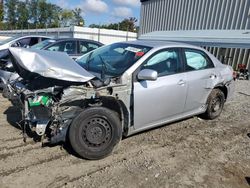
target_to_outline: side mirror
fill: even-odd
[[[144,69],[142,70],[138,73],[137,79],[138,78],[140,80],[149,80],[153,81],[157,80],[158,75],[157,71],[149,69]]]

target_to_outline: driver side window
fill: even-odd
[[[169,75],[177,73],[181,71],[181,67],[179,58],[177,50],[169,49],[165,49],[167,50],[162,50],[159,52],[158,52],[148,59],[143,66],[142,69],[149,69],[157,71],[159,77],[167,75]]]

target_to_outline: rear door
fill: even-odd
[[[142,81],[134,80],[134,125],[136,129],[141,129],[165,122],[167,120],[182,113],[184,108],[186,97],[187,87],[185,81],[185,73],[182,72],[182,65],[181,60],[178,49],[166,49],[158,51],[154,54],[143,64],[138,72],[143,69],[150,69],[154,70],[158,72],[158,76],[157,80],[153,81],[146,80]]]
[[[211,60],[206,53],[200,50],[192,49],[183,49],[183,54],[185,65],[185,71],[187,74],[187,83],[188,87],[187,98],[184,110],[184,112],[195,111],[196,111],[205,107],[205,104],[208,96],[211,91],[212,88],[210,87],[213,80],[217,78],[217,74],[216,74],[213,62]]]

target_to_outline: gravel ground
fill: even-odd
[[[19,117],[16,109],[4,98],[0,98],[1,107],[0,112],[0,188],[11,187],[225,187],[227,188],[250,187],[250,91],[250,81],[236,81],[236,91],[234,100],[226,103],[223,113],[217,120],[207,121],[195,117],[132,136],[121,141],[117,150],[110,156],[102,160],[96,161],[82,160],[71,154],[69,149],[58,146],[41,148],[40,143],[36,143],[29,139],[26,144],[22,142],[21,130],[14,123]]]

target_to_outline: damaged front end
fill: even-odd
[[[87,108],[104,106],[105,107],[111,108],[119,114],[123,111],[122,103],[119,99],[119,94],[125,92],[128,86],[117,84],[117,80],[112,80],[113,86],[106,86],[98,88],[94,87],[93,82],[94,84],[95,80],[93,80],[82,85],[72,85],[68,87],[62,87],[58,86],[32,92],[28,90],[23,91],[21,95],[23,100],[23,118],[25,125],[24,127],[27,127],[41,137],[41,142],[48,142],[53,144],[66,141],[66,137],[69,127],[74,119],[82,112]],[[121,114],[120,118],[124,120]]]
[[[28,49],[10,49],[13,63],[17,72],[22,78],[13,85],[16,97],[15,104],[20,107],[22,114],[22,120],[24,135],[24,140],[26,140],[26,131],[31,130],[43,142],[48,142],[53,144],[65,141],[69,127],[74,119],[82,112],[86,109],[92,107],[110,105],[111,108],[118,112],[122,111],[122,107],[119,103],[119,94],[126,93],[128,89],[126,85],[122,85],[119,79],[113,78],[109,80],[108,85],[86,71],[72,60],[66,55],[62,53],[57,53],[45,51],[36,51]],[[25,61],[29,58],[33,60]]]
[[[32,92],[28,90],[22,92],[23,102],[23,115],[25,126],[29,126],[30,129],[43,139],[47,138],[50,143],[56,143],[61,141],[65,141],[67,130],[74,117],[76,117],[86,106],[85,98],[86,94],[86,90],[82,86],[80,90],[80,88],[76,88],[73,86],[68,88],[58,87],[53,87],[42,90],[39,90],[35,92]]]
[[[10,49],[12,61],[16,71],[23,78],[15,81],[11,86],[13,91],[9,97],[14,105],[20,108],[22,112],[22,118],[21,122],[23,122],[24,137],[26,137],[26,131],[28,127],[33,132],[34,132],[43,139],[43,138],[47,137],[50,142],[55,143],[60,141],[64,141],[68,126],[76,115],[83,109],[85,105],[83,101],[85,96],[85,89],[83,89],[94,76],[83,69],[72,60],[64,53],[53,53],[45,51],[12,48]],[[73,86],[82,88],[79,93],[79,89],[72,89]]]

